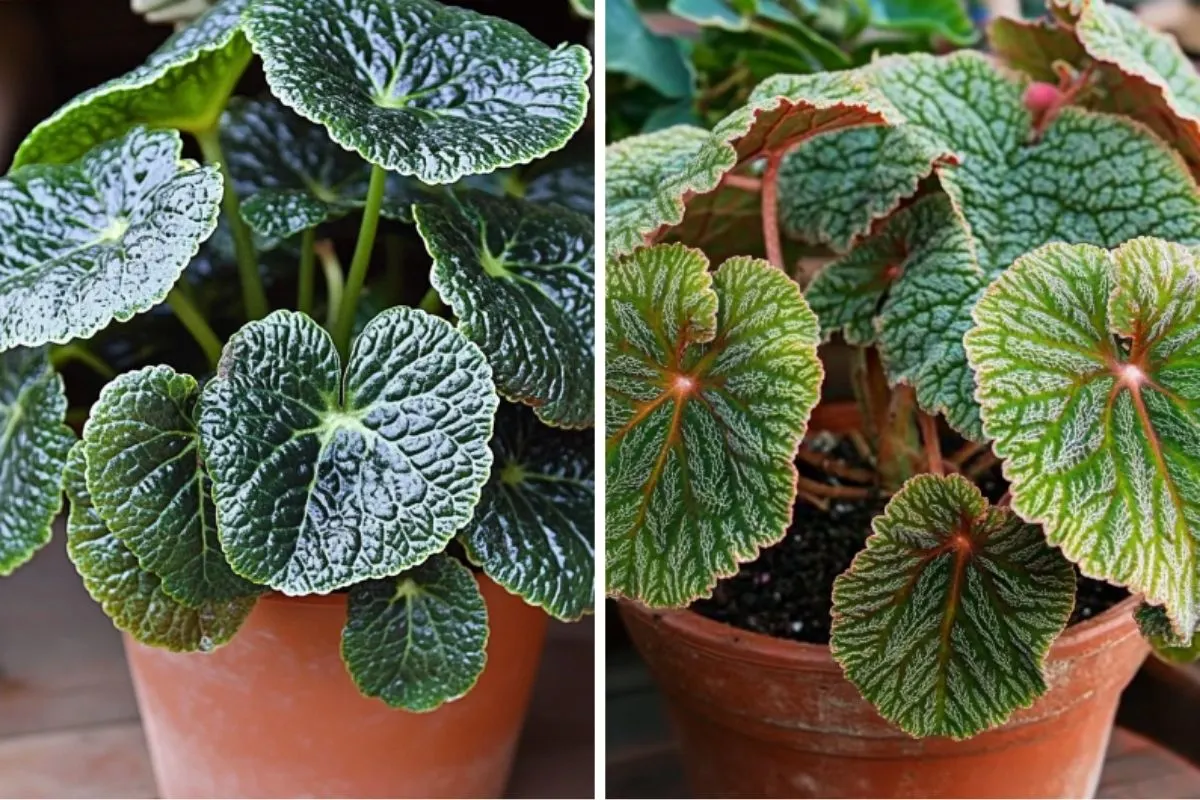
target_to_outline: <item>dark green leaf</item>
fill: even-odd
[[[77,163],[69,165],[38,165],[22,168],[0,180],[0,352],[19,345],[33,346],[91,336],[115,320],[123,322],[161,302],[216,226],[223,183],[218,171],[181,158],[182,143],[178,133],[135,128],[122,138],[97,147]]]
[[[594,216],[595,206],[595,173],[594,164],[579,162],[562,166],[538,175],[527,183],[524,198],[533,202],[556,204],[589,217]]]
[[[595,511],[593,441],[591,433],[561,431],[544,427],[529,410],[505,403],[498,414],[495,434],[491,444],[494,456],[492,476],[485,488],[472,522],[459,536],[471,560],[502,587],[560,619],[575,620],[592,609],[594,593],[594,515]]]
[[[513,23],[428,0],[310,0],[302,5],[284,0],[258,0],[246,11],[246,30],[274,94],[305,117],[325,126],[334,140],[376,165],[432,184],[453,183],[461,177],[528,162],[563,146],[585,119],[590,55],[576,44],[551,50]]]
[[[966,7],[966,0],[869,0],[872,26],[886,30],[895,30],[910,34],[926,36],[939,36],[956,45],[962,46],[971,44],[979,37]]]
[[[1193,632],[1190,642],[1176,633],[1164,608],[1142,602],[1138,607],[1134,615],[1141,633],[1152,646],[1156,655],[1166,661],[1173,663],[1190,663],[1200,658],[1200,637]]]
[[[484,355],[446,322],[411,308],[394,308],[375,318],[355,341],[345,372],[330,335],[306,315],[281,310],[246,326],[227,343],[217,376],[201,393],[199,420],[204,460],[213,480],[221,540],[235,573],[292,595],[328,592],[366,579],[392,576],[438,552],[469,522],[493,462],[488,443],[498,402]]]
[[[50,541],[52,523],[62,506],[62,478],[68,452],[75,436],[64,424],[67,402],[62,380],[50,365],[44,349],[18,349],[0,353],[0,576],[9,574]]]
[[[632,0],[607,0],[605,8],[605,32],[607,48],[605,68],[607,73],[627,75],[644,83],[666,98],[678,99],[691,97],[693,93],[693,77],[691,67],[678,43],[667,37],[658,35],[649,30]]]
[[[531,405],[544,422],[574,429],[594,424],[594,257],[592,220],[569,211],[474,192],[461,194],[442,203],[417,205],[415,212],[418,229],[433,260],[431,283],[459,320],[459,330],[483,350],[491,365],[498,389],[507,399]]]
[[[472,572],[449,556],[440,554],[390,580],[367,582],[350,590],[348,618],[342,637],[342,657],[362,694],[382,698],[388,705],[418,712],[428,711],[466,694],[475,684],[485,665],[488,634],[487,608]]]

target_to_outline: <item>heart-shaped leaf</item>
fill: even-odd
[[[93,407],[84,431],[91,503],[109,530],[136,555],[142,568],[162,578],[162,590],[188,607],[197,607],[206,602],[219,602],[259,593],[261,589],[234,574],[225,559],[218,537],[210,480],[199,458],[199,435],[193,418],[200,391],[194,377],[177,374],[170,367],[160,366],[123,374],[107,385]]]
[[[24,563],[40,548],[50,541],[52,523],[62,506],[62,478],[68,452],[75,438],[73,432],[63,424],[67,408],[67,400],[61,378],[50,366],[44,349],[19,349],[0,353],[0,505],[0,576],[7,575]]]
[[[589,433],[562,431],[544,427],[528,409],[506,403],[500,410],[492,443],[494,458],[492,476],[485,488],[472,522],[459,536],[471,561],[479,565],[488,576],[509,591],[542,608],[559,619],[575,620],[592,609],[594,594],[594,479],[593,436]]]
[[[993,46],[1003,58],[1043,80],[1056,80],[1056,63],[1066,64],[1088,75],[1088,87],[1079,100],[1090,107],[1128,115],[1146,124],[1182,154],[1194,172],[1200,171],[1200,76],[1173,36],[1149,28],[1132,11],[1098,0],[1048,0],[1054,21],[998,20],[989,31]]]
[[[630,139],[610,147],[606,155],[606,211],[607,253],[610,258],[626,254],[636,247],[657,242],[668,228],[683,221],[685,207],[692,197],[718,190],[727,174],[746,168],[761,159],[776,160],[806,140],[834,130],[886,124],[896,112],[882,95],[870,86],[866,70],[800,75],[781,75],[767,80],[754,91],[748,104],[730,114],[706,137],[686,126]]]
[[[367,579],[393,576],[438,552],[469,522],[493,462],[488,443],[498,402],[484,354],[444,321],[412,308],[394,308],[376,317],[355,341],[345,372],[330,335],[304,314],[280,311],[245,326],[227,343],[216,378],[202,392],[199,415],[204,461],[213,480],[221,541],[235,573],[290,595],[328,592]]]
[[[1152,646],[1156,655],[1171,663],[1190,663],[1200,658],[1200,637],[1193,634],[1189,643],[1186,637],[1178,636],[1172,626],[1171,621],[1162,607],[1141,603],[1135,612],[1134,616],[1142,635]]]
[[[1143,234],[1178,241],[1200,241],[1200,191],[1177,157],[1141,126],[1128,120],[1073,108],[1064,109],[1043,131],[1036,131],[1022,99],[1028,82],[1002,73],[982,54],[964,51],[945,57],[917,55],[881,59],[870,68],[869,77],[897,110],[900,125],[941,140],[941,150],[955,157],[935,165],[935,174],[949,197],[952,213],[940,213],[943,231],[934,231],[930,214],[911,215],[857,245],[839,268],[838,285],[858,281],[848,270],[867,280],[847,302],[864,311],[863,299],[876,287],[889,298],[876,320],[884,363],[891,382],[913,384],[922,407],[932,413],[943,412],[954,429],[973,439],[984,437],[969,369],[959,342],[970,323],[970,312],[982,288],[1021,255],[1051,241],[1084,242],[1111,247]],[[888,155],[860,161],[867,174],[853,179],[860,185],[869,185],[874,171],[888,171]],[[967,257],[974,259],[985,281],[969,292]],[[824,202],[819,196],[792,197],[796,205]],[[837,289],[813,286],[818,296]],[[818,304],[829,309],[829,297],[818,297]],[[872,326],[860,318],[859,333]],[[1099,146],[1104,156],[1091,157]]]
[[[563,146],[585,120],[590,59],[586,49],[574,44],[552,50],[515,24],[430,0],[311,0],[301,5],[284,0],[260,0],[248,7],[245,28],[255,52],[262,58],[266,78],[274,94],[305,117],[325,126],[334,140],[376,165],[432,184],[453,183],[463,176],[529,162]]]
[[[164,593],[159,577],[141,567],[137,558],[107,527],[92,505],[85,477],[87,466],[84,443],[80,442],[70,451],[65,474],[65,484],[70,506],[67,528],[67,550],[88,591],[118,628],[144,644],[176,651],[210,651],[230,640],[253,608],[256,598],[246,597],[224,602],[206,602],[192,608]]]
[[[490,362],[498,389],[507,399],[531,405],[545,423],[573,429],[593,425],[594,349],[594,255],[592,219],[568,211],[470,191],[436,204],[422,204],[415,207],[416,226],[433,260],[431,283],[459,320],[459,330],[482,349]]]
[[[990,507],[978,489],[962,476],[920,475],[910,480],[889,502],[883,514],[872,521],[873,534],[851,565],[834,583],[831,650],[850,680],[881,715],[915,737],[942,736],[963,739],[1004,722],[1014,710],[1028,706],[1047,689],[1042,667],[1050,646],[1066,626],[1075,601],[1075,574],[1069,562],[1047,545],[1038,526],[1026,524],[1007,508]]]
[[[13,166],[38,163],[67,163],[76,161],[98,145],[128,133],[130,129],[140,125],[202,133],[215,130],[225,104],[253,55],[241,31],[241,14],[251,0],[223,0],[197,20],[172,37],[135,70],[81,94],[35,128],[18,149]]]
[[[216,228],[223,183],[218,171],[181,158],[182,143],[178,133],[136,128],[120,139],[99,146],[72,165],[38,165],[22,168],[0,180],[0,352],[20,345],[31,346],[90,337],[114,320],[125,321],[163,301],[203,242]]]
[[[1011,483],[1013,509],[1026,520],[1043,524],[1047,539],[1078,565],[1084,574],[1128,587],[1154,605],[1164,605],[1180,637],[1187,640],[1200,622],[1200,381],[1200,262],[1189,248],[1152,239],[1136,239],[1110,253],[1094,246],[1051,244],[1022,258],[989,288],[974,310],[976,326],[966,335],[966,349],[978,380],[984,427]]]
[[[372,581],[351,588],[347,622],[342,635],[342,657],[362,694],[380,698],[392,706],[423,713],[464,695],[473,687],[485,665],[488,634],[487,611],[483,596],[470,570],[449,556],[438,553],[425,562],[387,581]]]
[[[753,558],[760,548],[782,537],[790,521],[796,487],[795,454],[818,396],[823,371],[816,354],[817,322],[794,282],[762,260],[732,258],[711,276],[702,253],[679,245],[660,245],[610,263],[607,275],[606,359],[606,508],[607,590],[655,606],[681,606],[711,591],[718,578],[735,573],[738,563]]]
[[[272,240],[285,240],[307,229],[364,208],[370,177],[370,167],[358,156],[332,141],[324,127],[309,122],[273,99],[253,100],[234,98],[222,120],[221,137],[228,165],[241,201],[240,214],[255,232]],[[385,217],[411,222],[411,206],[422,194],[399,175],[390,175],[382,211]]]

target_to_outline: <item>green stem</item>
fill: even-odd
[[[444,305],[438,293],[432,286],[423,297],[419,304],[419,309],[431,314],[438,315],[444,307]]]
[[[268,314],[268,305],[258,268],[258,259],[251,233],[241,216],[239,202],[232,177],[229,173],[217,130],[213,130],[194,134],[207,163],[219,165],[224,180],[223,209],[230,225],[233,235],[241,285],[247,315],[250,320],[260,319]]]
[[[320,261],[327,288],[327,300],[326,329],[331,331],[336,327],[338,309],[341,302],[344,286],[344,272],[339,258],[331,242],[326,240],[316,244],[314,250],[317,257]]]
[[[101,377],[111,381],[116,375],[116,371],[84,345],[78,342],[72,342],[66,345],[54,347],[51,352],[51,363],[57,370],[67,363],[76,362],[89,368]]]
[[[373,164],[365,209],[359,235],[352,261],[345,291],[342,298],[334,331],[334,341],[344,357],[348,352],[358,300],[365,281],[374,245],[384,194],[387,171]]]
[[[176,288],[171,290],[167,298],[167,302],[181,323],[193,337],[204,353],[211,367],[216,370],[220,357],[222,346],[218,338],[202,315],[185,293]]]
[[[302,235],[297,310],[311,317],[314,287],[316,228],[308,228]]]

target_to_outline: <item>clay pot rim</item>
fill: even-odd
[[[829,646],[778,638],[746,630],[710,619],[688,609],[653,609],[626,598],[617,598],[626,613],[633,613],[655,627],[664,628],[688,641],[694,646],[732,660],[780,665],[803,671],[842,674],[842,667],[832,657]],[[1130,635],[1139,635],[1137,627],[1127,625],[1127,618],[1141,600],[1140,596],[1132,595],[1099,615],[1067,628],[1052,645],[1047,661],[1070,657],[1080,652],[1108,647]],[[1125,634],[1112,641],[1112,635],[1123,627]]]

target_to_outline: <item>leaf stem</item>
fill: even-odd
[[[801,447],[797,453],[797,459],[809,465],[832,476],[857,483],[872,484],[877,482],[877,474],[872,470],[853,466],[841,460],[827,454]]]
[[[311,317],[314,287],[315,258],[316,228],[309,228],[302,233],[297,310]]]
[[[917,416],[928,469],[930,473],[940,476],[944,475],[945,471],[936,420],[933,416],[923,412],[918,412]]]
[[[431,286],[425,294],[420,302],[418,307],[422,310],[430,314],[436,315],[440,313],[444,307],[444,305],[436,289]]]
[[[343,357],[348,353],[357,303],[367,275],[377,231],[387,175],[386,169],[372,164],[370,183],[359,235],[334,330],[334,340]]]
[[[204,353],[211,367],[215,370],[220,359],[222,346],[220,341],[204,317],[183,291],[174,287],[168,295],[167,302],[181,323],[193,337]]]
[[[803,476],[797,476],[797,486],[806,493],[819,498],[832,498],[852,500],[865,500],[873,496],[876,490],[862,487],[835,486],[809,479]]]
[[[761,202],[762,206],[763,230],[767,259],[772,265],[782,270],[784,266],[781,235],[778,220],[778,175],[783,155],[779,153],[773,152],[768,155],[766,167],[762,180]]]
[[[314,245],[314,253],[320,262],[326,285],[327,296],[326,329],[332,331],[336,325],[339,306],[341,302],[344,288],[344,271],[333,244],[328,240],[323,240]]]
[[[57,370],[66,364],[74,362],[84,365],[101,377],[110,380],[116,377],[116,371],[102,359],[91,351],[86,345],[76,341],[52,348],[50,358],[52,364]]]
[[[727,174],[722,178],[722,183],[727,186],[748,192],[756,193],[762,190],[763,183],[761,179],[745,175]]]
[[[193,133],[208,164],[219,165],[224,181],[222,205],[233,235],[243,297],[247,316],[251,320],[262,319],[268,312],[268,304],[259,272],[257,255],[251,233],[240,213],[240,203],[220,142],[219,131],[215,128],[208,131]]]

